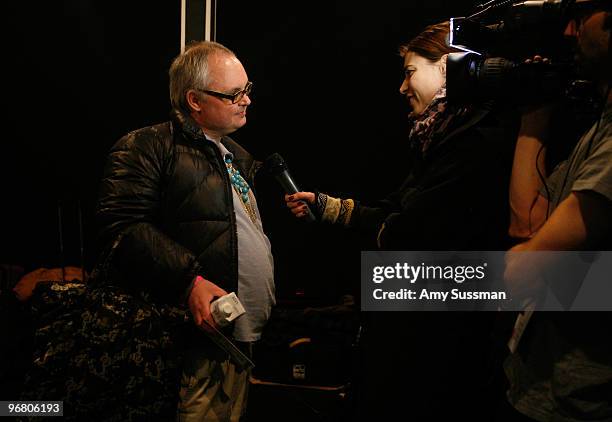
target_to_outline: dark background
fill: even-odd
[[[0,263],[19,265],[27,269],[61,266],[58,208],[63,212],[64,265],[80,265],[79,206],[84,228],[85,266],[90,269],[96,257],[95,229],[92,216],[101,170],[109,147],[127,131],[166,120],[169,112],[167,69],[173,57],[179,53],[180,2],[104,1],[87,0],[55,2],[9,2],[5,30],[3,147],[0,164],[0,185],[2,198]],[[367,200],[381,198],[397,186],[405,171],[402,158],[406,145],[408,104],[397,93],[403,75],[397,46],[417,34],[425,25],[468,12],[474,1],[385,2],[381,4],[343,0],[306,2],[244,2],[218,1],[217,40],[237,52],[255,86],[247,124],[234,137],[260,159],[275,151],[282,154],[302,187]],[[358,291],[359,249],[371,247],[347,232],[308,226],[295,220],[284,207],[281,190],[270,180],[263,177],[258,186],[264,222],[272,242],[276,259],[279,298],[292,297],[298,289],[304,297],[319,301],[335,301],[341,294]]]
[[[1,165],[2,217],[1,221],[2,247],[0,262],[20,264],[27,269],[42,266],[57,266],[61,264],[59,253],[58,204],[62,206],[66,264],[80,265],[78,207],[80,201],[83,216],[86,265],[90,268],[95,256],[95,238],[92,215],[99,180],[106,153],[112,144],[127,131],[165,119],[167,115],[167,64],[179,51],[179,6],[140,1],[134,2],[69,1],[55,2],[29,2],[12,2],[9,6],[7,31],[4,37],[4,95],[5,103]]]
[[[59,2],[9,2],[5,29],[3,146],[0,161],[0,191],[2,195],[0,226],[0,264],[20,265],[27,271],[44,266],[81,265],[79,241],[79,206],[82,214],[86,269],[90,270],[96,258],[95,228],[92,215],[102,168],[109,147],[128,131],[167,120],[169,113],[167,70],[173,57],[179,53],[180,2],[74,0]],[[218,0],[217,40],[235,51],[255,85],[247,125],[234,134],[234,138],[261,160],[274,151],[283,155],[301,186],[368,201],[384,197],[399,185],[406,172],[403,156],[407,149],[407,102],[397,93],[404,74],[396,47],[419,33],[426,25],[467,13],[477,2],[431,0],[424,2],[403,1],[363,2],[345,0],[300,2],[267,2]],[[307,225],[293,218],[285,208],[280,189],[273,180],[261,176],[256,187],[265,227],[272,242],[276,265],[277,296],[280,304],[327,305],[335,303],[347,292],[358,298],[360,250],[374,247],[346,230]],[[427,394],[426,387],[412,381],[402,363],[419,344],[411,344],[410,328],[387,316],[366,340],[354,382],[368,380],[368,386],[356,392],[357,412],[364,409],[382,414],[419,414],[430,404],[417,402],[417,393]],[[455,392],[449,386],[448,397],[430,397],[435,402],[446,402],[450,414],[460,406],[451,400]],[[431,358],[414,362],[421,376],[438,363]],[[58,206],[62,208],[65,257],[60,256]],[[269,401],[290,407],[297,399],[274,393]],[[432,322],[423,318],[410,323],[426,327]],[[394,381],[406,384],[389,395]],[[399,341],[390,340],[400,330],[405,333]],[[454,350],[448,350],[449,359],[459,359]],[[461,353],[468,353],[475,346],[467,344]],[[468,381],[462,394],[472,394]],[[264,416],[268,401],[261,401]],[[302,420],[311,420],[307,409]],[[401,407],[408,402],[412,410]]]

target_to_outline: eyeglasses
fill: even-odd
[[[233,94],[229,94],[208,90],[201,89],[197,89],[197,90],[219,98],[226,99],[230,100],[233,105],[239,102],[243,99],[245,95],[250,95],[253,87],[253,84],[250,80],[246,85],[244,89]]]

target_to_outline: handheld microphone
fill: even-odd
[[[268,172],[272,174],[287,194],[293,194],[301,191],[296,184],[289,173],[288,167],[280,154],[274,153],[265,160],[264,166]],[[308,213],[303,217],[309,222],[314,222],[316,219],[309,205],[304,201],[300,201],[305,203],[308,208]]]

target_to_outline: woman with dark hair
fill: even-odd
[[[343,199],[317,192],[302,192],[286,196],[287,205],[299,219],[309,212],[305,202],[309,204],[321,222],[341,225],[362,230],[383,249],[406,250],[502,250],[506,247],[508,185],[515,133],[501,113],[494,110],[491,104],[449,105],[446,96],[446,62],[449,53],[457,50],[448,46],[449,22],[429,26],[411,41],[400,47],[405,76],[399,91],[410,103],[412,127],[408,136],[411,152],[406,161],[407,177],[397,190],[384,200],[368,207],[353,199]]]
[[[405,76],[399,91],[409,102],[412,127],[409,134],[410,152],[406,159],[406,178],[388,198],[371,205],[365,205],[354,199],[338,198],[319,192],[301,192],[285,197],[287,205],[299,219],[309,212],[306,202],[322,223],[340,225],[361,231],[366,240],[384,250],[503,250],[507,248],[508,206],[508,188],[516,126],[509,113],[502,112],[491,103],[452,105],[448,103],[446,93],[446,66],[448,54],[456,50],[448,46],[449,22],[444,22],[426,28],[421,34],[400,48]],[[464,417],[474,421],[494,410],[495,390],[490,382],[491,337],[494,315],[482,313],[402,312],[369,313],[364,315],[362,379],[366,381],[362,387],[360,405],[363,410],[376,412],[376,421],[390,415],[390,420],[399,420],[397,416],[411,417],[415,420],[455,420]],[[402,385],[401,391],[390,384],[391,380]]]

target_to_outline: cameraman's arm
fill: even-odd
[[[548,200],[538,193],[541,186],[541,180],[538,172],[538,168],[545,178],[545,157],[546,149],[544,144],[549,132],[549,126],[552,109],[549,105],[527,110],[522,115],[520,128],[515,150],[510,186],[510,201],[511,215],[509,233],[512,238],[524,239],[532,237],[545,221],[548,204]]]
[[[601,240],[610,233],[611,223],[609,218],[612,207],[610,200],[601,194],[591,191],[575,191],[560,203],[546,223],[541,228],[530,240],[517,246],[516,250],[530,251],[547,250],[575,250],[588,249],[598,244]]]

